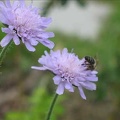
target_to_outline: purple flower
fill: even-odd
[[[87,64],[85,67],[85,58],[81,59],[80,59],[73,53],[68,53],[68,51],[65,47],[62,51],[62,52],[59,50],[54,52],[51,49],[50,54],[46,51],[45,52],[45,56],[44,54],[41,58],[40,57],[38,61],[41,65],[42,63],[42,67],[38,67],[34,66],[30,67],[33,69],[40,70],[47,70],[51,71],[56,75],[53,78],[55,84],[58,85],[56,92],[56,93],[60,95],[63,94],[65,88],[66,89],[70,91],[70,92],[74,92],[74,86],[78,88],[81,96],[84,99],[86,99],[86,97],[83,91],[83,88],[85,88],[89,90],[96,90],[96,86],[94,82],[98,81],[98,77],[96,76],[97,72],[98,71],[92,70],[88,70],[87,68]]]
[[[0,20],[5,26],[5,28],[2,28],[2,32],[6,33],[7,35],[1,40],[0,44],[3,48],[4,47],[13,39],[15,45],[19,45],[21,40],[25,45],[26,47],[29,51],[35,51],[34,45],[35,46],[39,43],[41,43],[51,49],[54,47],[54,43],[48,39],[55,36],[53,32],[46,32],[45,30],[51,22],[51,18],[49,18],[41,17],[39,14],[39,9],[36,8],[32,6],[33,5],[27,6],[25,5],[25,1],[23,0],[14,1],[12,5],[11,6],[10,0],[6,0],[5,3],[1,1],[0,2]]]

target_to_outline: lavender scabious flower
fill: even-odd
[[[5,28],[2,28],[2,32],[6,33],[7,35],[1,40],[0,44],[3,48],[4,47],[13,39],[15,45],[19,45],[21,40],[25,45],[26,47],[29,51],[35,51],[34,45],[35,46],[39,43],[41,43],[47,47],[51,49],[54,47],[54,43],[48,39],[55,36],[53,32],[46,32],[45,30],[51,22],[51,18],[41,17],[39,14],[39,9],[35,7],[31,6],[33,5],[28,6],[26,5],[24,0],[18,0],[13,2],[13,4],[10,3],[10,0],[6,0],[5,3],[1,1],[0,2],[0,20],[5,26]]]
[[[56,92],[56,93],[60,95],[63,94],[65,88],[66,89],[70,91],[70,92],[74,92],[74,86],[78,88],[81,96],[84,99],[86,99],[86,97],[84,93],[83,88],[85,88],[89,90],[96,90],[96,86],[94,82],[98,81],[98,77],[96,76],[97,72],[98,71],[92,70],[88,70],[87,68],[87,64],[85,67],[85,58],[81,59],[80,59],[73,53],[68,53],[67,47],[66,49],[65,47],[62,51],[58,50],[54,52],[53,50],[50,51],[50,55],[46,50],[45,52],[45,56],[44,54],[41,58],[40,57],[38,61],[41,65],[42,63],[42,67],[33,66],[31,67],[32,69],[41,70],[48,70],[54,73],[56,75],[53,78],[55,84],[58,85]]]

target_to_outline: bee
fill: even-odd
[[[86,68],[87,66],[87,70],[94,70],[96,66],[96,61],[93,57],[89,56],[85,56],[84,59],[85,57],[85,63],[83,64]]]

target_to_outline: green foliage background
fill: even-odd
[[[90,99],[95,102],[102,102],[107,99],[111,99],[115,102],[116,112],[108,117],[108,120],[118,120],[119,118],[120,104],[120,92],[119,94],[120,88],[120,42],[120,2],[118,1],[108,1],[109,4],[113,6],[112,12],[108,19],[102,24],[104,24],[100,34],[97,40],[96,41],[84,40],[77,37],[73,35],[67,35],[57,31],[55,32],[55,36],[52,40],[54,41],[56,45],[54,49],[61,49],[65,47],[69,49],[69,51],[71,51],[73,47],[75,53],[81,58],[85,56],[85,55],[96,56],[98,62],[97,69],[99,73],[98,76],[99,76],[99,80],[97,83],[97,90],[91,93],[88,92],[90,91],[86,91],[86,95],[88,99]],[[44,86],[49,86],[49,88],[47,87],[43,87],[39,86],[35,87],[34,88],[29,96],[27,96],[28,106],[27,110],[20,111],[20,110],[16,111],[12,111],[12,110],[6,113],[4,119],[7,120],[22,120],[20,119],[27,120],[43,120],[45,117],[46,112],[49,106],[53,92],[54,91],[55,91],[55,85],[53,85],[52,80],[51,80]],[[31,71],[30,67],[33,65],[38,65],[37,61],[40,56],[44,53],[44,49],[50,51],[45,47],[39,44],[36,48],[36,52],[32,53],[28,51],[27,50],[24,45],[17,46],[13,45],[12,45],[6,55],[0,71],[2,70],[3,74],[3,75],[7,75],[11,70],[12,72],[17,69],[16,68],[20,70],[20,74],[24,77],[26,77]],[[52,120],[54,120],[58,119],[58,116],[63,115],[64,110],[63,104],[60,102],[69,99],[69,96],[65,95],[66,93],[64,95],[59,97],[61,98],[60,99],[55,107],[55,110],[53,116],[52,115]],[[0,82],[0,87],[2,87],[5,83],[6,82],[5,78],[1,75]],[[1,40],[4,36],[2,32],[0,32],[0,38]],[[52,78],[52,77],[49,73],[49,79],[53,79]],[[67,96],[64,100],[64,97],[62,96]],[[49,92],[50,89],[52,92]],[[74,96],[74,94],[71,95]]]

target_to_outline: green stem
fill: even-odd
[[[11,44],[13,42],[11,41],[8,45],[3,48],[2,49],[0,53],[0,66],[1,66],[3,59],[7,51],[7,50]]]
[[[50,120],[51,114],[53,110],[53,108],[57,99],[58,95],[59,94],[55,94],[55,95],[52,102],[50,107],[48,113],[46,120]]]

